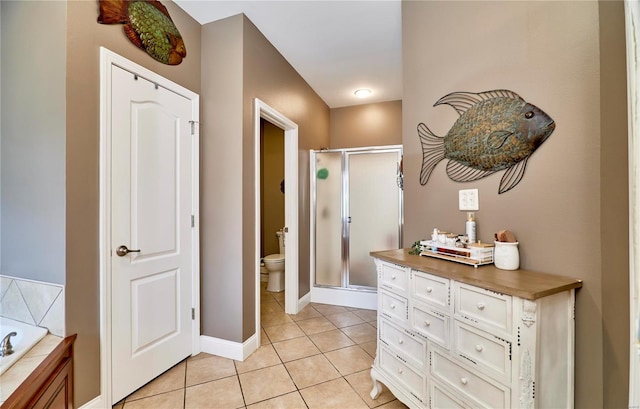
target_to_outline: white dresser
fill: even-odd
[[[401,401],[412,408],[572,408],[574,403],[574,347],[575,289],[582,286],[581,280],[524,270],[508,271],[496,269],[493,265],[476,268],[448,261],[408,254],[406,249],[370,253],[375,258],[378,274],[378,339],[377,354],[371,372],[374,386],[370,396],[375,399],[381,391],[380,381]]]

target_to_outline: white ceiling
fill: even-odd
[[[331,108],[402,99],[401,0],[358,0],[354,1],[334,0],[306,0],[274,1],[270,0],[238,1],[196,0],[174,0],[176,4],[200,23],[204,24],[241,13],[245,14],[324,101]],[[374,92],[368,99],[359,99],[352,94],[357,88],[369,88]]]

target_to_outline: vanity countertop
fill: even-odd
[[[563,276],[521,269],[517,270],[501,270],[492,265],[486,265],[475,267],[450,261],[438,259],[431,257],[409,254],[409,249],[397,249],[395,250],[377,251],[369,253],[371,256],[385,261],[409,267],[416,270],[422,271],[501,293],[519,297],[525,299],[534,300],[567,290],[580,288],[583,280]]]
[[[48,334],[37,344],[0,376],[0,404],[4,403],[9,397],[24,381],[47,357],[58,345],[62,342],[63,338]]]

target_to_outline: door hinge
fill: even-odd
[[[195,308],[192,308],[191,310],[191,314],[192,320],[195,320]]]
[[[192,228],[195,227],[195,216],[193,215],[191,215],[191,226]]]
[[[197,122],[198,121],[190,120],[189,123],[190,123],[191,135],[194,135],[195,133],[195,126]]]

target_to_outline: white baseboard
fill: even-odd
[[[308,292],[308,293],[301,297],[298,301],[298,309],[297,311],[299,312],[308,305],[311,301],[311,292]]]
[[[377,292],[360,291],[345,289],[332,288],[312,287],[311,292],[311,302],[318,303],[344,306],[349,307],[373,310],[377,309]]]
[[[243,361],[256,350],[257,350],[259,346],[257,341],[258,337],[255,333],[243,343],[234,342],[213,337],[202,335],[200,337],[201,352],[236,360]]]
[[[79,407],[79,409],[105,409],[107,405],[103,402],[102,395],[99,396]]]

